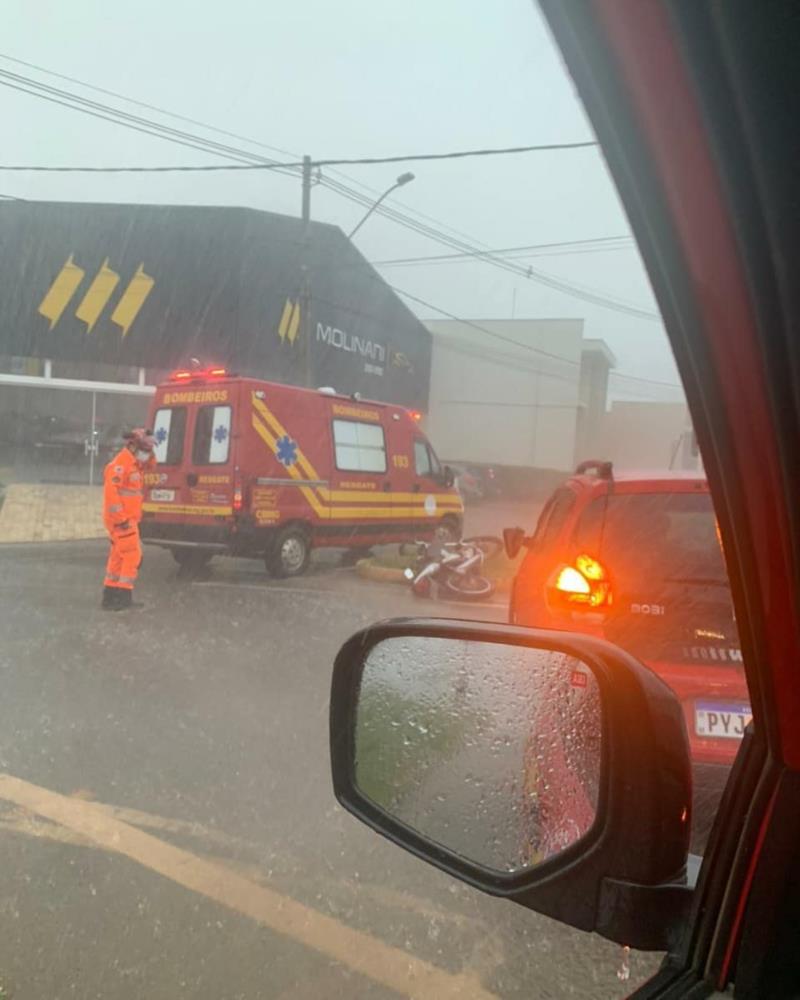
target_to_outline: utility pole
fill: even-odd
[[[310,207],[312,162],[310,155],[304,155],[302,171],[302,202],[301,213],[303,224],[301,259],[301,283],[300,308],[302,336],[303,378],[305,386],[310,388],[312,384],[311,357],[311,301],[310,256],[309,250],[310,238]]]
[[[303,222],[307,224],[310,220],[311,171],[312,167],[311,157],[308,155],[303,155],[302,178],[302,205],[301,214]]]

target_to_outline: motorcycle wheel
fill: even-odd
[[[470,601],[476,601],[485,600],[492,596],[495,591],[496,586],[494,582],[484,577],[475,575],[461,576],[457,574],[449,574],[445,582],[445,586],[448,592],[457,596],[459,600]]]

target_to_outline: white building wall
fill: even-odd
[[[426,324],[434,336],[429,409],[425,428],[440,456],[451,461],[570,470],[575,446],[575,429],[579,398],[579,380],[583,327],[583,320],[476,320],[482,331],[462,321],[430,321]]]
[[[699,457],[692,454],[691,441],[692,426],[687,406],[683,403],[671,403],[616,401],[604,416],[602,437],[603,443],[602,454],[595,457],[612,460],[616,468],[657,470],[672,469],[691,469],[700,467]]]

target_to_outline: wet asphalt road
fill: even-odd
[[[341,642],[358,627],[388,615],[430,613],[398,586],[369,584],[328,556],[300,581],[270,581],[259,564],[218,559],[204,579],[181,577],[168,554],[148,548],[138,593],[148,609],[127,616],[104,614],[97,607],[106,547],[100,542],[5,548],[0,552],[0,772],[24,780],[21,802],[0,786],[0,998],[78,998],[306,998],[446,995],[541,998],[622,996],[658,964],[655,956],[633,956],[631,982],[619,983],[620,948],[471,890],[398,850],[346,815],[333,800],[328,767],[327,710],[331,661]],[[46,818],[48,806],[35,805],[40,788],[67,799],[63,822]],[[239,879],[236,896],[225,878],[210,878],[208,860]],[[502,606],[483,612],[502,620]],[[111,826],[97,820],[101,804]]]

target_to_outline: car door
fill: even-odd
[[[638,992],[640,996],[687,996],[699,980],[722,989],[735,980],[737,997],[797,995],[798,964],[786,929],[797,916],[797,827],[800,756],[800,687],[798,683],[800,540],[795,484],[800,358],[795,336],[800,303],[794,276],[798,234],[792,145],[798,104],[796,7],[780,3],[770,7],[641,2],[573,4],[544,0],[541,4],[594,124],[643,253],[682,376],[720,522],[754,716],[752,737],[746,740],[726,791],[699,877],[693,911],[682,944],[658,977]]]

